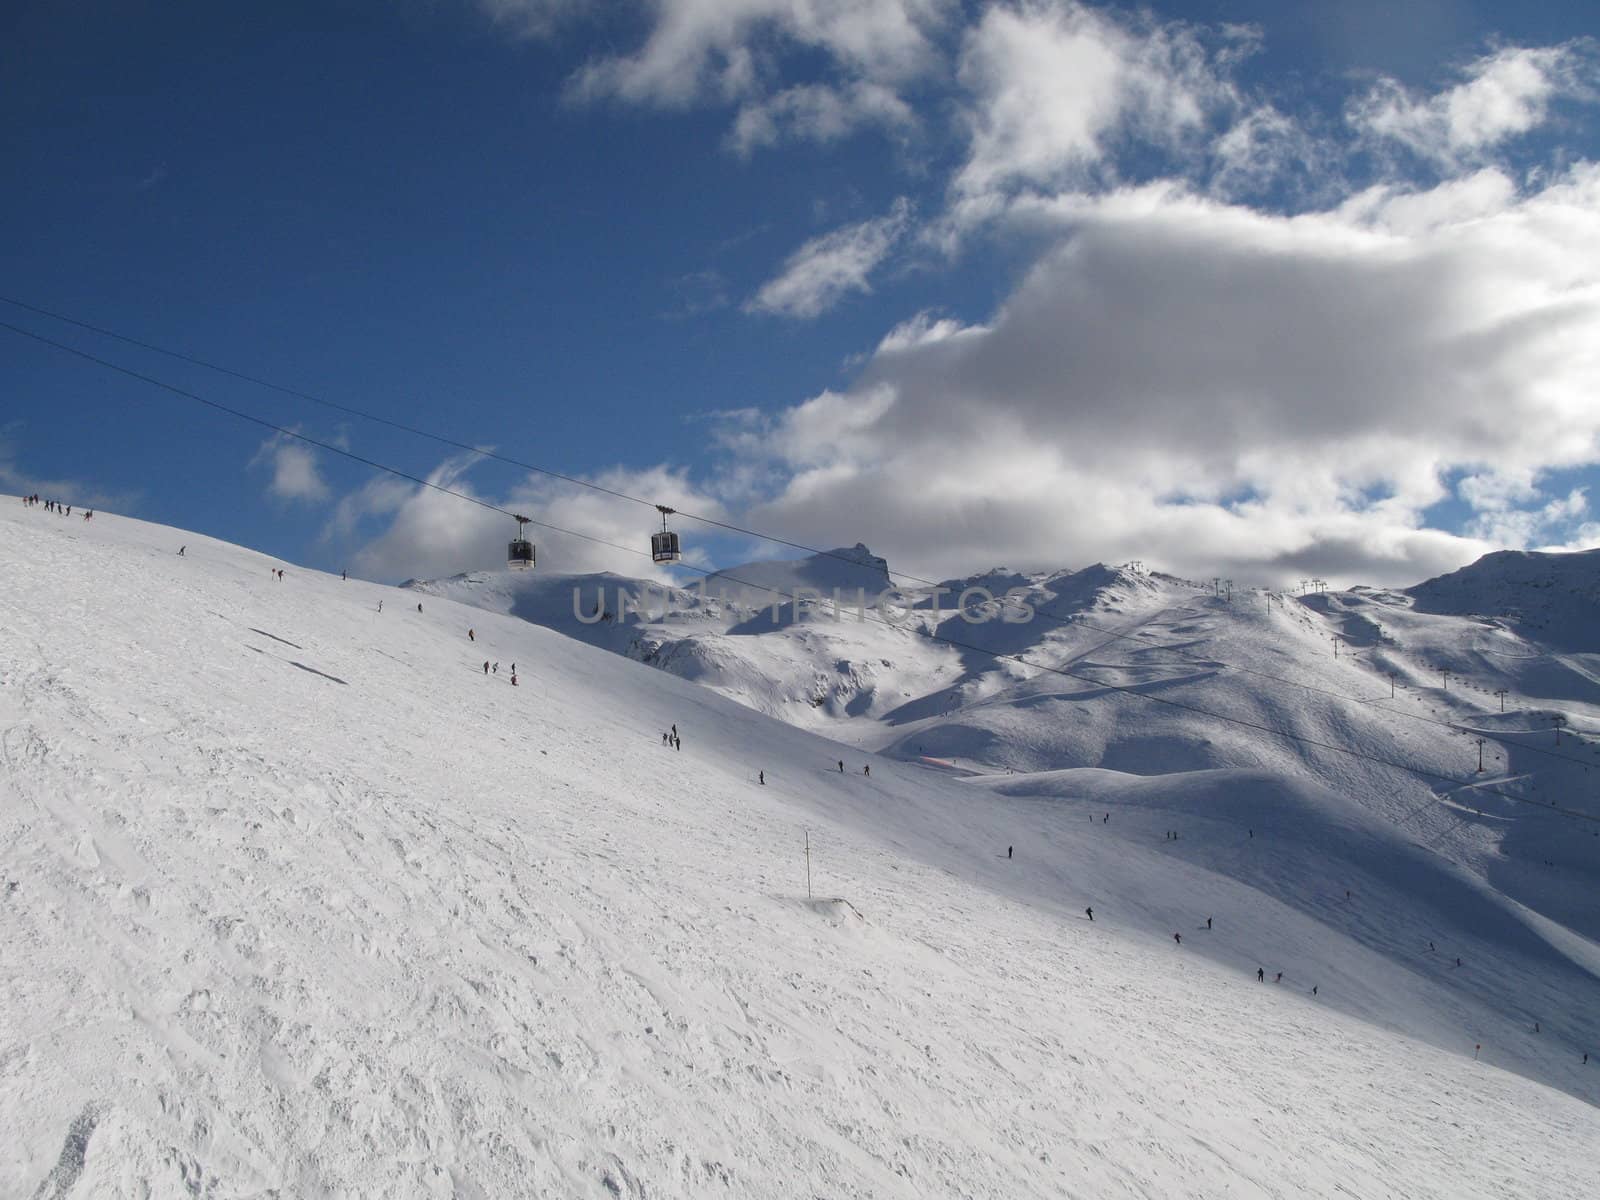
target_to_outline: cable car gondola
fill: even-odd
[[[535,549],[533,543],[523,536],[523,526],[531,522],[528,518],[519,515],[515,517],[518,524],[517,538],[508,544],[508,567],[513,570],[532,570],[535,564]]]
[[[662,531],[651,534],[651,555],[654,563],[668,563],[678,561],[680,557],[679,535],[675,532],[667,529],[667,517],[676,511],[672,508],[659,504],[655,506],[662,515]]]

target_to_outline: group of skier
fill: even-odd
[[[65,516],[70,516],[72,512],[72,506],[55,500],[42,500],[38,494],[32,494],[21,498],[25,507],[43,506],[45,511],[52,512]],[[95,510],[90,509],[82,512],[82,516],[85,521],[92,519]]]

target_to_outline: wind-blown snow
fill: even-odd
[[[517,619],[425,594],[341,581],[198,536],[99,514],[88,524],[18,507],[0,516],[0,1195],[165,1196],[1577,1196],[1596,1190],[1597,1076],[1579,1065],[1580,1038],[1594,1039],[1594,943],[1580,931],[1517,907],[1466,864],[1413,846],[1367,805],[1285,771],[1140,780],[1103,771],[963,780],[911,763],[853,752],[674,676]],[[1519,1028],[1520,1007],[1538,1006],[1544,1033]],[[1588,846],[1572,845],[1573,873],[1594,870]],[[806,830],[816,899],[806,899]],[[682,751],[660,741],[676,722]]]

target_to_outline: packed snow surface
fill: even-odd
[[[881,702],[836,718],[859,746],[874,727],[899,758],[849,748],[685,679],[521,619],[424,592],[341,581],[195,535],[98,513],[91,523],[15,506],[0,524],[0,1196],[1568,1197],[1600,1191],[1600,1064],[1582,1067],[1600,1009],[1592,910],[1596,840],[1568,818],[1430,792],[1408,827],[1368,787],[1334,788],[1329,757],[1238,745],[1167,775],[1072,762],[962,776],[896,743],[918,733],[980,769],[936,710],[896,728]],[[873,691],[972,686],[949,707],[980,706],[1002,689],[944,646],[873,677]],[[1175,594],[1154,583],[1126,604],[1168,623]],[[1277,617],[1293,639],[1334,618],[1303,608]],[[1017,714],[1072,700],[1016,694],[990,706]],[[1103,749],[1125,735],[1112,724],[1065,746]],[[1524,831],[1514,857],[1494,824]]]

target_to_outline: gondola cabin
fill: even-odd
[[[651,534],[651,555],[654,563],[669,563],[678,561],[680,557],[680,548],[679,535],[675,532],[667,529],[667,517],[676,511],[668,506],[656,505],[662,516],[662,530]]]
[[[680,557],[679,535],[674,531],[665,530],[651,534],[651,553],[653,561],[657,563],[676,562]]]
[[[508,567],[513,570],[532,570],[535,565],[535,549],[533,543],[524,537],[524,528],[531,519],[518,515],[514,517],[518,524],[517,537],[508,543],[507,559]]]

